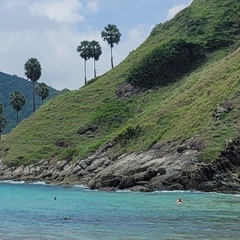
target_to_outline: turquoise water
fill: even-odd
[[[92,191],[77,187],[67,188],[56,186],[33,184],[20,184],[0,183],[0,240],[18,240],[23,239],[40,240],[59,240],[63,239],[92,240],[143,240],[172,239],[176,240],[181,239],[239,239],[240,233],[240,195],[236,195],[211,193],[187,192],[162,192],[144,193],[122,192],[104,192]],[[178,197],[182,197],[184,204],[176,206],[175,202]]]

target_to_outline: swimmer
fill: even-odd
[[[180,198],[174,203],[179,204],[183,204],[182,199]]]

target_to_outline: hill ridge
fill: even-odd
[[[239,99],[240,95],[238,90],[240,71],[239,24],[236,20],[240,13],[234,11],[240,8],[240,2],[232,0],[224,1],[207,1],[195,0],[189,7],[181,12],[173,19],[163,24],[157,25],[144,43],[135,50],[120,64],[104,75],[93,80],[87,85],[78,90],[70,91],[65,94],[60,95],[49,101],[28,119],[24,121],[0,142],[0,152],[6,165],[20,165],[39,164],[39,160],[75,162],[79,163],[84,160],[84,166],[88,168],[88,157],[93,156],[101,150],[108,156],[106,160],[113,168],[123,156],[146,151],[160,147],[164,153],[163,146],[169,145],[173,155],[177,150],[186,154],[188,150],[197,151],[197,161],[209,162],[218,159],[221,152],[225,149],[225,145],[228,140],[237,138],[239,133]],[[181,38],[190,43],[199,44],[204,52],[205,58],[197,68],[189,71],[174,81],[163,86],[157,86],[147,89],[141,89],[131,97],[118,97],[115,93],[121,84],[125,83],[131,69],[139,67],[146,58],[151,56],[151,52],[162,47],[173,38],[177,39]],[[175,29],[187,22],[204,32],[198,35],[195,28]],[[197,139],[185,147],[181,145],[191,138]],[[106,177],[103,169],[95,175]],[[200,19],[206,19],[207,24],[201,25]],[[209,31],[208,26],[215,26],[213,32]],[[198,21],[194,24],[194,18],[198,16]],[[208,18],[205,14],[211,12]],[[220,31],[218,26],[224,26]],[[230,9],[235,9],[232,14]],[[106,163],[105,168],[109,168]]]

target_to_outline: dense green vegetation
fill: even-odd
[[[32,84],[31,82],[24,79],[16,76],[17,75],[11,75],[0,72],[0,84],[1,88],[0,93],[0,101],[3,105],[3,113],[7,120],[7,124],[4,129],[3,133],[7,133],[11,131],[16,125],[16,116],[17,118],[16,111],[15,111],[10,103],[10,96],[13,92],[18,91],[25,97],[26,103],[23,107],[19,113],[19,122],[23,121],[24,119],[29,117],[32,113]],[[49,88],[49,95],[46,99],[46,102],[47,101],[53,97],[61,93],[61,91],[56,90],[50,87]],[[41,98],[36,97],[36,109],[37,109],[42,105]]]
[[[141,62],[137,64],[136,68],[131,68],[126,80],[133,85],[138,86],[142,88],[151,88],[157,86],[164,86],[176,80],[191,70],[196,67],[199,61],[204,58],[203,51],[199,45],[185,42],[186,41],[179,39],[171,40],[167,42],[156,48],[144,57]]]
[[[189,7],[180,13],[172,20],[155,27],[149,37],[139,48],[134,51],[119,65],[103,76],[99,77],[79,90],[67,92],[56,97],[46,103],[30,117],[21,123],[0,142],[0,154],[4,156],[4,161],[8,164],[27,164],[54,157],[58,159],[76,159],[88,156],[100,148],[105,150],[114,158],[122,154],[149,149],[156,144],[172,143],[177,146],[184,140],[196,135],[202,141],[204,146],[201,156],[203,160],[210,160],[215,159],[223,148],[227,140],[238,136],[240,127],[239,117],[240,111],[240,91],[239,87],[240,79],[240,51],[239,47],[240,35],[239,29],[240,9],[240,2],[235,0],[195,0]],[[121,84],[131,81],[128,74],[137,75],[142,68],[149,70],[153,75],[139,75],[141,82],[148,88],[130,97],[117,97],[116,92]],[[163,51],[173,43],[178,46],[179,40],[189,49],[191,54],[184,47],[172,52],[174,57],[178,53],[183,54],[183,58],[178,57],[178,62],[174,62],[173,66],[184,66],[184,72],[174,72],[174,78],[166,84],[160,84],[166,78],[157,78],[165,75],[165,69],[171,68],[173,59]],[[216,122],[211,115],[221,102],[230,102],[234,107],[230,112],[222,114]],[[163,61],[166,55],[168,64],[158,72],[159,62]],[[204,61],[199,65],[199,57],[204,49]],[[189,63],[191,58],[195,61],[191,64],[185,64],[185,60]],[[192,52],[193,47],[202,51]],[[150,68],[155,62],[157,67],[154,69]],[[155,60],[151,63],[153,55]],[[147,64],[149,60],[151,64]]]

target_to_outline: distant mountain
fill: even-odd
[[[32,113],[32,82],[14,75],[10,75],[2,72],[0,72],[0,102],[3,104],[4,110],[3,114],[7,120],[8,124],[5,128],[3,133],[7,133],[11,131],[16,125],[16,111],[13,109],[9,99],[10,95],[15,91],[19,91],[24,95],[26,99],[26,103],[25,105],[19,113],[19,122],[29,117]],[[50,99],[63,92],[59,91],[50,87],[49,88],[49,94],[48,98],[44,100],[44,103]],[[42,103],[40,98],[36,95],[36,110],[40,107]]]

